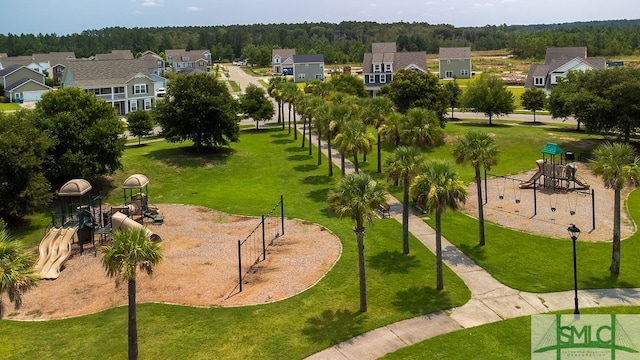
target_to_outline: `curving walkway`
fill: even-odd
[[[502,284],[443,237],[442,242],[444,263],[462,279],[471,292],[471,300],[462,306],[444,311],[421,316],[390,324],[363,334],[326,349],[307,358],[313,360],[365,360],[376,359],[401,348],[436,336],[465,328],[469,328],[506,319],[535,314],[570,309],[574,308],[574,295],[572,290],[568,291],[548,293],[532,293],[516,290]],[[599,290],[579,290],[580,308],[604,306],[633,305],[640,306],[640,289],[603,289]],[[431,251],[435,254],[435,231],[418,216],[411,214],[409,221],[409,231]],[[387,199],[390,206],[390,216],[402,223],[402,204],[394,197],[388,194]],[[230,69],[230,76],[235,80],[246,77],[244,84],[251,83],[260,84],[257,79],[245,74],[241,69]],[[340,154],[333,148],[331,160],[336,166],[334,172],[335,176],[340,176]],[[522,121],[532,121],[533,115],[512,115],[504,119]],[[483,114],[458,112],[455,116],[462,118],[483,118]],[[537,120],[548,122],[560,122],[564,120],[538,115]],[[353,164],[346,159],[346,173],[354,172]],[[321,141],[321,151],[328,157],[327,142]],[[317,145],[317,135],[312,133],[312,145]],[[572,119],[568,119],[569,123],[576,122]],[[276,111],[274,121],[278,120]],[[300,123],[298,131],[302,130]]]

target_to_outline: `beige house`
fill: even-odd
[[[43,74],[21,65],[12,65],[0,70],[0,83],[3,89],[3,95],[12,102],[26,102],[39,101],[42,95],[46,92],[52,89],[44,84],[44,76]]]
[[[171,67],[171,71],[175,73],[185,72],[200,71],[208,72],[208,66],[211,65],[211,53],[207,50],[190,50],[188,51],[184,49],[172,49],[170,50],[165,50],[165,54],[167,61],[167,65]]]
[[[62,78],[62,87],[77,86],[108,102],[117,110],[118,114],[122,116],[139,109],[146,110],[151,110],[155,101],[154,82],[152,75],[147,69],[148,63],[140,59],[131,59],[129,60],[115,60],[93,61],[81,60],[69,62]]]

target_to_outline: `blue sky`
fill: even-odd
[[[323,0],[319,1],[297,0],[244,0],[240,1],[206,0],[43,0],[16,1],[2,0],[1,12],[16,15],[3,17],[0,27],[1,34],[40,33],[55,33],[59,35],[80,32],[84,30],[118,26],[126,27],[201,26],[240,24],[276,23],[325,22],[337,23],[346,20],[379,22],[384,23],[403,21],[408,22],[427,22],[433,24],[451,24],[457,27],[507,24],[508,25],[559,23],[565,22],[640,18],[640,6],[637,0],[616,0],[602,1],[580,0],[368,0]]]

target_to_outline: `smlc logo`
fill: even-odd
[[[531,335],[532,359],[640,359],[640,353],[634,341],[640,340],[640,315],[558,315],[532,315],[532,331]]]

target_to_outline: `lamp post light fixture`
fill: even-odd
[[[576,246],[576,242],[580,234],[580,229],[573,224],[571,224],[567,229],[570,235],[570,237],[573,243],[573,261],[574,283],[575,305],[574,314],[579,315],[578,296],[577,273],[577,269]]]

